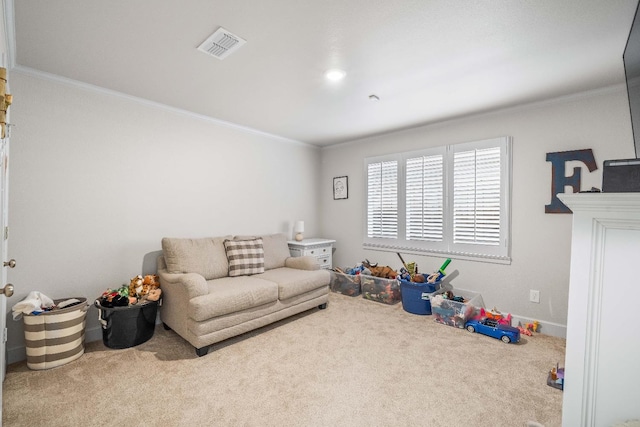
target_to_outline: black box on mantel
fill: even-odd
[[[604,161],[603,176],[603,182],[602,191],[610,193],[631,192],[640,192],[640,159],[629,159],[625,160],[608,160]]]

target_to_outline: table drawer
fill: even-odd
[[[323,255],[325,256],[321,256],[317,257],[319,263],[321,268],[324,269],[331,269],[332,267],[332,259],[330,255]]]
[[[304,255],[317,256],[315,257],[322,256],[323,256],[331,254],[331,246],[318,246],[320,247],[316,247],[306,248],[304,250]]]

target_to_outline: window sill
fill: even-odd
[[[384,245],[363,243],[363,249],[368,250],[387,252],[391,252],[395,253],[400,252],[407,254],[427,256],[445,257],[453,259],[498,264],[507,265],[511,265],[511,257],[496,256],[488,255],[442,251],[428,250],[420,248],[400,246],[401,245]]]

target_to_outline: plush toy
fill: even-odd
[[[413,274],[415,275],[411,276],[412,281],[416,283],[424,283],[425,280],[424,275],[420,274]]]
[[[143,296],[144,295],[143,290],[143,278],[141,275],[137,275],[130,280],[129,291],[129,296],[131,296],[139,298]]]
[[[362,262],[362,265],[370,270],[372,276],[388,279],[395,279],[397,275],[397,272],[388,266],[381,267],[377,264],[371,264],[368,259]]]
[[[100,299],[100,304],[105,307],[114,307],[125,306],[129,305],[129,289],[127,285],[123,285],[123,286],[116,290],[108,289],[102,295]]]
[[[159,277],[156,275],[145,275],[143,279],[143,284],[148,286],[155,287],[160,287]]]
[[[147,301],[157,301],[160,299],[161,293],[162,292],[160,288],[156,287],[152,288],[146,296]]]
[[[142,284],[143,289],[142,292],[143,296],[147,295],[152,289],[159,288],[159,286],[160,288],[159,277],[155,275],[145,275],[143,278],[143,286]]]
[[[143,298],[149,301],[159,301],[161,293],[159,277],[156,275],[145,275],[143,278]]]

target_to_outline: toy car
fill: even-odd
[[[505,343],[517,343],[520,339],[520,333],[518,329],[511,326],[498,323],[496,320],[488,318],[483,318],[479,319],[473,319],[466,322],[464,327],[470,332],[477,332],[501,340]]]

